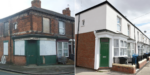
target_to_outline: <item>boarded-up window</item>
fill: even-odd
[[[49,33],[50,31],[50,20],[47,18],[43,18],[43,32],[45,33]]]
[[[60,57],[64,56],[68,57],[69,55],[68,42],[58,42],[57,45],[57,56]]]
[[[40,55],[56,55],[56,41],[54,40],[41,40],[40,43]]]
[[[4,36],[8,36],[9,30],[9,23],[7,21],[4,25]]]
[[[4,55],[8,55],[8,42],[4,42],[3,45],[3,53]]]
[[[65,26],[64,22],[60,21],[59,22],[59,34],[64,35],[65,35]]]
[[[15,55],[25,55],[25,41],[15,41]]]

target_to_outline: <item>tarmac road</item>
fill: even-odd
[[[1,70],[0,71],[0,75],[24,75],[22,74],[16,73],[7,71]]]

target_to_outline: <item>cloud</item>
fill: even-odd
[[[0,11],[1,15],[0,13],[0,19],[16,13],[20,11],[28,8],[31,7],[31,1],[33,0],[0,0],[0,5],[1,13]],[[42,8],[54,11],[60,13],[62,13],[62,10],[68,7],[68,3],[69,5],[69,7],[71,11],[71,16],[75,17],[74,16],[75,12],[74,7],[75,9],[74,2],[75,4],[74,0],[41,0],[41,4]]]

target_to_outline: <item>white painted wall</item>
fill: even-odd
[[[121,29],[121,33],[123,33],[123,34],[128,36],[128,35],[127,31],[128,33],[127,26],[130,25],[130,33],[131,31],[130,35],[133,40],[134,38],[134,27],[128,22],[119,14],[113,9],[108,5],[107,6],[106,9],[107,7],[106,11],[107,15],[106,13],[106,29],[116,32],[117,32],[117,17],[120,17],[121,19],[121,27],[122,25]]]
[[[98,7],[88,11],[81,14],[80,15],[80,25],[79,28],[80,26],[79,30],[80,28],[79,33],[85,33],[90,32],[96,30],[106,29],[106,5],[102,5],[101,7]],[[78,23],[78,19],[79,15],[78,14],[75,18],[75,34],[77,34]],[[82,24],[82,20],[85,20],[85,24],[83,27]]]

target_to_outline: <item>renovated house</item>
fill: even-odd
[[[57,62],[57,58],[64,56],[68,58],[69,58],[69,55],[74,54],[74,50],[73,52],[74,46],[74,18],[70,16],[71,12],[69,8],[64,9],[62,14],[49,10],[48,10],[41,8],[41,1],[39,0],[34,0],[30,3],[32,4],[31,7],[8,17],[0,19],[0,59],[3,55],[4,56],[6,57],[6,63],[12,63],[18,65],[25,65],[34,64],[38,65],[51,64],[56,64]]]
[[[116,57],[132,57],[133,54],[141,55],[145,53],[149,53],[150,51],[150,39],[138,28],[122,14],[113,6],[107,1],[104,1],[104,2],[82,11],[78,13],[76,13],[75,18],[75,29],[76,49],[76,65],[78,66],[95,69],[104,68],[111,68],[114,62],[113,58]]]

